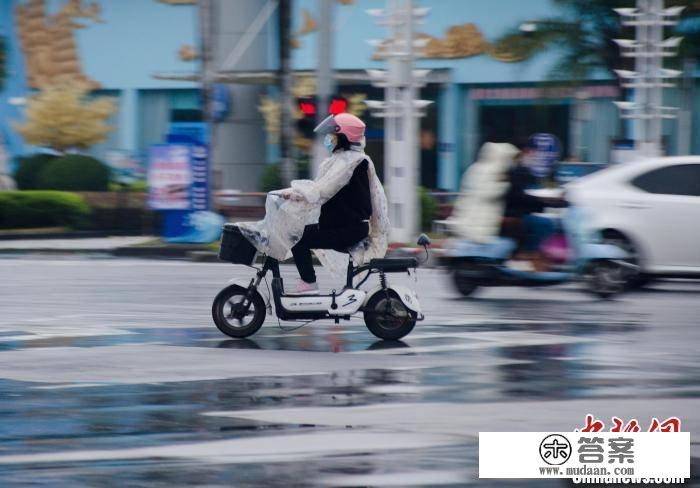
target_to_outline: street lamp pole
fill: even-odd
[[[623,70],[615,70],[622,81],[621,86],[634,89],[633,101],[615,102],[621,112],[621,117],[635,120],[635,131],[636,151],[645,156],[659,156],[662,152],[662,120],[675,118],[676,107],[663,106],[663,88],[674,86],[670,80],[681,75],[681,71],[663,68],[663,58],[675,56],[682,37],[673,37],[663,40],[663,27],[677,24],[678,18],[684,7],[676,7],[664,8],[664,0],[637,0],[637,8],[618,8],[614,10],[622,17],[623,26],[635,26],[636,40],[618,39],[614,40],[621,48],[623,57],[633,58],[635,62],[635,71]]]
[[[431,102],[417,99],[418,91],[429,71],[414,69],[415,48],[425,46],[425,40],[415,40],[414,27],[415,20],[426,15],[429,9],[414,7],[413,0],[387,0],[387,9],[370,9],[369,14],[380,18],[380,23],[388,27],[389,37],[382,41],[369,41],[378,47],[387,64],[387,70],[367,70],[375,85],[385,89],[385,101],[366,101],[374,116],[384,118],[385,141],[384,146],[384,181],[387,191],[391,229],[390,239],[397,242],[410,242],[419,231],[419,210],[417,196],[419,158],[418,151],[418,117],[423,115],[422,110]]]
[[[283,182],[287,185],[297,176],[292,153],[292,108],[293,100],[292,96],[293,78],[291,63],[291,22],[292,0],[279,0],[279,45],[280,67],[280,97],[281,101],[280,114],[280,131],[279,138],[281,162],[281,171]]]
[[[334,90],[334,82],[332,74],[333,50],[333,12],[334,0],[317,0],[319,9],[318,58],[316,73],[317,115],[317,123],[321,122],[329,113],[330,100]],[[317,135],[314,141],[312,168],[312,174],[316,175],[321,163],[326,156],[326,151],[323,145],[323,136]]]

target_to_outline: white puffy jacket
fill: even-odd
[[[478,160],[469,167],[462,178],[461,189],[462,195],[456,204],[450,220],[452,230],[461,237],[477,242],[488,242],[499,234],[505,203],[504,198],[509,186],[507,175],[508,171],[513,165],[513,158],[518,152],[516,147],[507,143],[494,143],[486,142],[480,150]]]

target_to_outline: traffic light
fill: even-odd
[[[302,116],[297,121],[297,128],[302,137],[309,139],[313,139],[313,130],[316,124],[316,101],[314,97],[297,98],[297,104]]]
[[[316,124],[317,104],[316,97],[299,97],[297,100],[297,105],[302,116],[297,122],[297,129],[302,136],[309,139],[313,138],[313,130]],[[328,113],[334,115],[346,112],[348,105],[348,101],[344,98],[340,96],[333,96],[330,101]]]
[[[335,115],[346,112],[347,110],[348,103],[346,99],[342,97],[333,97],[330,104],[329,109],[329,113]]]
[[[298,99],[299,108],[304,116],[315,116],[316,112],[316,100],[312,97],[305,97]]]

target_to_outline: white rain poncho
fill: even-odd
[[[289,256],[291,248],[301,239],[305,226],[318,223],[322,205],[349,183],[355,169],[363,160],[367,160],[372,213],[369,224],[369,236],[350,248],[349,252],[355,264],[366,264],[370,259],[384,257],[388,243],[389,222],[386,197],[372,161],[362,149],[356,150],[339,151],[334,153],[321,164],[319,173],[315,180],[294,180],[291,184],[291,188],[283,191],[295,193],[303,199],[284,199],[278,195],[271,194],[267,196],[265,207],[267,213],[262,221],[236,224],[244,235],[256,248],[259,252],[276,259],[283,260]],[[330,250],[314,250],[322,264],[332,273],[337,276],[344,276],[348,255]]]

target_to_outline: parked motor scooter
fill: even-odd
[[[448,241],[439,262],[450,270],[451,276],[456,289],[464,296],[471,296],[477,288],[484,286],[548,286],[576,280],[583,280],[588,291],[601,298],[610,298],[624,291],[628,274],[633,273],[635,266],[625,261],[629,257],[626,251],[614,245],[601,243],[585,228],[585,214],[579,209],[572,206],[565,210],[562,219],[563,236],[567,246],[566,261],[549,271],[527,271],[510,268],[507,263],[516,249],[515,239],[500,236],[488,243],[478,243],[462,239],[452,239]]]
[[[333,290],[330,294],[294,295],[285,293],[278,260],[264,255],[261,268],[255,268],[256,250],[234,224],[225,224],[219,256],[221,260],[253,267],[257,270],[255,277],[245,283],[237,283],[233,279],[215,298],[212,308],[213,320],[221,332],[235,338],[247,337],[258,331],[264,322],[267,309],[273,310],[271,302],[274,302],[274,312],[281,321],[311,321],[328,318],[338,323],[341,319],[348,320],[356,313],[362,312],[366,326],[374,335],[382,339],[397,340],[407,335],[424,316],[421,310],[416,291],[402,285],[389,284],[386,275],[390,273],[414,273],[419,264],[417,258],[399,258],[373,259],[365,265],[355,266],[351,258],[348,263],[345,287],[337,291]],[[266,302],[258,289],[268,272],[272,273],[271,295]],[[379,285],[370,290],[360,289],[372,274],[379,274]],[[422,234],[417,243],[424,247],[427,255],[430,239]],[[356,276],[366,273],[356,282]]]

